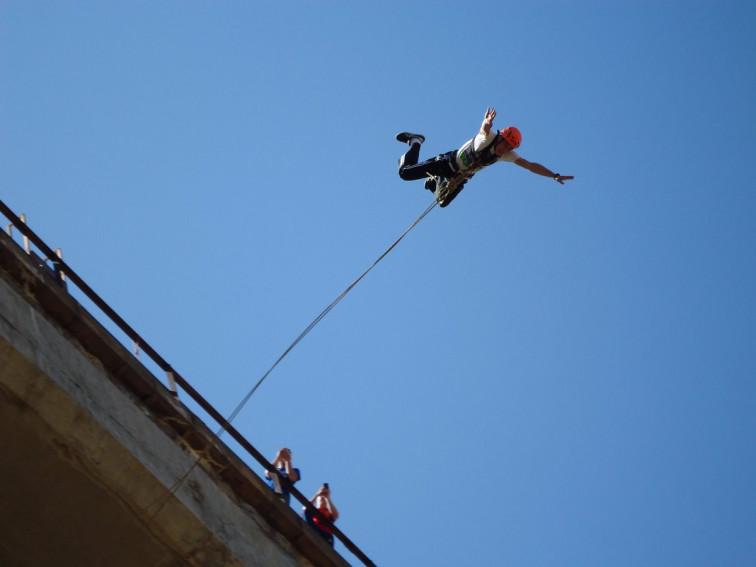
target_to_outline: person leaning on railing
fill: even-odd
[[[286,478],[293,484],[301,479],[300,469],[292,467],[292,453],[290,449],[284,447],[279,450],[276,457],[272,463],[273,467],[282,477]],[[270,488],[277,494],[279,498],[287,504],[290,502],[290,494],[286,488],[279,483],[276,474],[266,469],[265,477]]]
[[[303,507],[303,511],[304,517],[308,524],[312,526],[321,537],[332,547],[334,546],[334,541],[331,524],[337,520],[339,516],[338,511],[330,498],[330,489],[327,483],[322,486],[311,500],[311,502],[320,513],[327,518],[328,522],[324,522],[305,507]]]

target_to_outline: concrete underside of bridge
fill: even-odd
[[[0,233],[0,563],[3,567],[186,566],[210,567],[257,566],[347,566],[346,562],[311,530],[292,509],[279,501],[259,478],[89,314],[50,275],[8,237]]]
[[[183,565],[181,553],[155,537],[148,523],[144,521],[118,491],[113,491],[96,467],[81,457],[79,450],[66,434],[45,421],[28,403],[4,387],[0,392],[0,429],[3,433],[0,448],[3,461],[0,484],[0,501],[2,505],[0,520],[3,565]],[[60,398],[50,391],[51,385],[32,385],[33,390],[58,403]],[[14,372],[25,366],[24,361],[16,361]],[[33,372],[25,372],[22,376],[29,377]],[[10,361],[4,355],[3,365]]]

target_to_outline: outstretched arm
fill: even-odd
[[[548,177],[551,177],[561,184],[565,181],[574,179],[574,176],[566,176],[553,172],[544,166],[534,162],[530,162],[520,157],[514,163],[536,174]]]
[[[483,121],[481,125],[480,131],[483,135],[487,136],[490,132],[492,125],[494,119],[496,115],[495,109],[488,107]]]

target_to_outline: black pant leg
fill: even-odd
[[[418,163],[420,144],[413,144],[409,151],[399,160],[399,176],[404,180],[415,180],[424,178],[431,175],[449,178],[453,176],[454,172],[451,163],[455,156],[455,152],[449,152],[439,155],[434,158]]]

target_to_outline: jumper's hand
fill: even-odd
[[[566,176],[560,175],[556,177],[555,178],[556,181],[563,185],[565,181],[574,179],[574,176]]]
[[[494,119],[496,115],[495,109],[488,107],[482,124],[481,129],[486,135],[490,132],[492,125]]]

